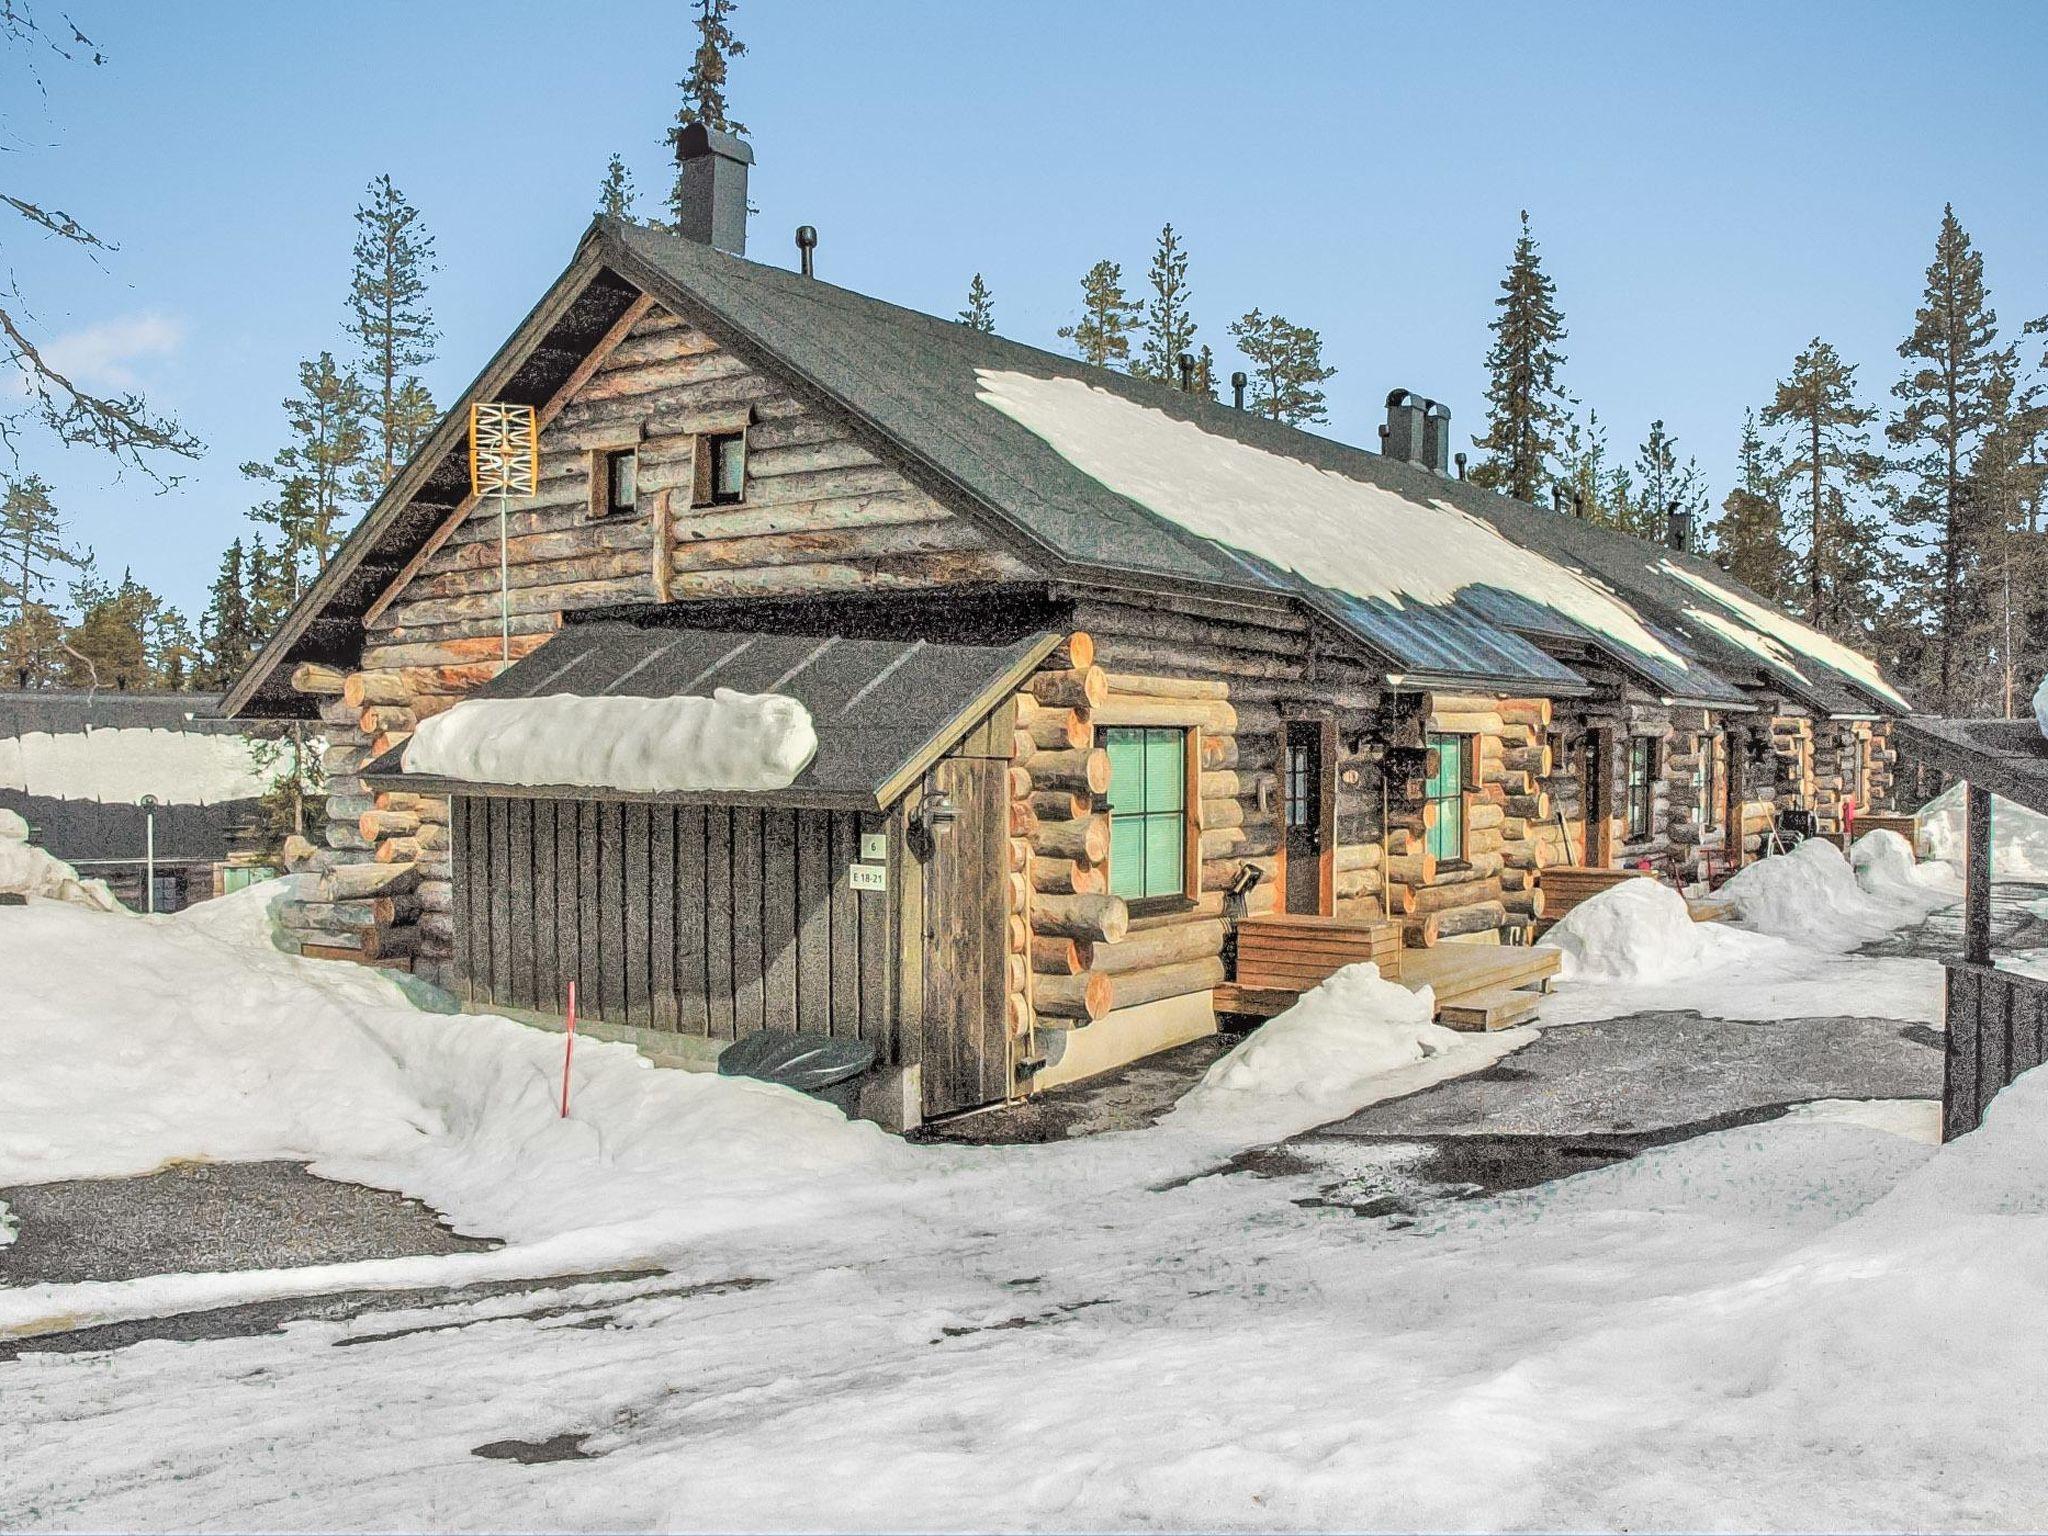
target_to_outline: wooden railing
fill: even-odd
[[[2048,1053],[2048,981],[1966,960],[1946,962],[1946,1053],[1943,1104],[1943,1140],[1948,1140],[1977,1128],[1992,1097],[2023,1073],[2040,1064]]]

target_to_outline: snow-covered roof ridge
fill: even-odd
[[[778,694],[745,694],[721,687],[710,698],[688,695],[655,698],[559,694],[525,698],[466,700],[422,722],[403,750],[404,771],[482,785],[587,787],[637,793],[766,792],[787,788],[812,760],[818,743],[809,712],[799,700]]]
[[[255,740],[247,735],[150,727],[110,726],[67,732],[30,731],[0,738],[0,788],[53,798],[131,804],[148,794],[165,804],[215,805],[260,797],[268,788],[272,774],[262,764]]]
[[[1801,656],[1825,666],[1878,699],[1904,710],[1911,707],[1907,699],[1885,680],[1876,662],[1789,614],[1756,601],[1666,557],[1658,562],[1661,572],[1704,595],[1726,610],[1727,618],[1689,607],[1684,612],[1774,666],[1790,670],[1795,677],[1806,678],[1792,657]]]
[[[1221,435],[1078,379],[978,368],[979,400],[1027,428],[1096,482],[1203,538],[1257,556],[1324,588],[1401,607],[1449,607],[1469,587],[1496,587],[1553,610],[1639,655],[1687,671],[1692,663],[1650,630],[1644,616],[1603,581],[1507,538],[1490,524],[1438,498],[1422,500]]]

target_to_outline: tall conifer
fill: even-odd
[[[257,640],[251,624],[248,577],[243,543],[238,537],[224,553],[201,620],[202,674],[207,686],[224,690],[239,676],[252,658]]]
[[[976,332],[990,333],[994,331],[992,294],[980,272],[976,272],[971,280],[966,307],[957,316],[960,322]]]
[[[22,618],[30,605],[41,601],[52,587],[58,567],[79,567],[82,557],[64,542],[62,521],[47,483],[34,473],[6,481],[5,497],[0,497],[0,620],[11,621]]]
[[[1495,337],[1486,358],[1488,419],[1486,435],[1472,440],[1483,456],[1471,474],[1476,482],[1525,500],[1537,500],[1540,488],[1551,478],[1569,408],[1558,377],[1565,358],[1558,345],[1567,338],[1552,279],[1545,271],[1524,210],[1519,234],[1490,327]]]
[[[1876,485],[1882,464],[1868,447],[1868,429],[1878,413],[1856,401],[1854,366],[1845,363],[1831,345],[1815,337],[1795,360],[1790,375],[1778,384],[1772,402],[1761,415],[1761,426],[1779,432],[1788,478],[1802,501],[1804,602],[1808,622],[1838,638],[1855,639],[1873,607],[1872,594],[1885,569],[1880,534],[1864,502]]]
[[[1746,411],[1738,453],[1738,482],[1722,503],[1722,514],[1708,529],[1710,557],[1737,579],[1768,599],[1781,600],[1790,595],[1792,555],[1786,544],[1784,507],[1785,471],[1782,451],[1762,437],[1754,410]]]
[[[1188,255],[1170,221],[1162,227],[1146,277],[1151,293],[1143,306],[1141,355],[1132,371],[1137,375],[1179,387],[1179,357],[1192,351],[1197,326],[1189,310],[1191,291],[1187,282]]]
[[[636,194],[630,173],[619,155],[615,153],[610,157],[605,178],[601,184],[597,212],[603,216],[621,219],[631,219]]]
[[[699,38],[687,76],[677,84],[683,96],[666,140],[672,153],[679,147],[682,130],[699,122],[711,130],[738,135],[747,133],[745,126],[729,115],[726,90],[730,60],[746,55],[746,46],[732,33],[729,23],[736,0],[696,0],[697,12],[694,23]],[[679,220],[682,213],[682,180],[679,166],[669,199],[672,214]]]
[[[1228,327],[1238,349],[1251,365],[1250,406],[1273,419],[1292,425],[1327,420],[1324,394],[1319,386],[1337,371],[1323,363],[1321,336],[1311,328],[1296,326],[1277,314],[1269,316],[1254,308]]]
[[[1081,280],[1083,303],[1081,319],[1058,330],[1057,336],[1072,343],[1077,356],[1094,365],[1104,367],[1119,367],[1129,362],[1129,338],[1140,307],[1126,296],[1122,285],[1120,265],[1105,259],[1094,264]]]
[[[299,366],[301,394],[283,402],[292,438],[267,464],[244,464],[244,475],[277,486],[277,495],[251,513],[256,520],[279,529],[279,555],[289,576],[290,599],[295,601],[307,579],[322,567],[346,533],[354,513],[378,482],[366,472],[369,447],[366,424],[371,402],[359,380],[337,366],[331,354],[325,352]]]
[[[386,485],[425,432],[422,418],[431,418],[434,409],[416,372],[432,361],[438,336],[426,301],[427,277],[435,269],[433,241],[419,215],[386,174],[370,182],[366,202],[356,210],[357,233],[349,298],[349,332],[360,348],[359,366],[370,393],[377,487]]]

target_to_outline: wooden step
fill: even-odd
[[[1491,1031],[1509,1028],[1534,1016],[1544,995],[1537,991],[1502,987],[1476,993],[1444,1005],[1439,1009],[1438,1022],[1448,1028],[1470,1031]]]
[[[1292,1007],[1299,1000],[1300,992],[1288,989],[1264,989],[1245,986],[1235,983],[1223,983],[1213,990],[1213,1005],[1216,1013],[1265,1018],[1274,1017]]]

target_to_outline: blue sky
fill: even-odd
[[[1884,403],[1945,199],[1985,250],[1995,303],[2009,326],[2048,310],[2048,212],[2040,169],[2048,135],[2048,5],[1753,5],[971,4],[741,0],[731,98],[757,149],[751,255],[793,265],[792,228],[818,225],[820,276],[911,306],[951,314],[976,269],[994,288],[1000,331],[1048,347],[1076,307],[1079,274],[1100,256],[1121,260],[1134,284],[1165,219],[1185,234],[1201,336],[1226,350],[1228,320],[1255,305],[1321,329],[1333,364],[1329,434],[1372,445],[1387,389],[1408,386],[1450,403],[1465,437],[1480,427],[1486,324],[1520,209],[1529,208],[1569,324],[1567,381],[1629,454],[1658,415],[1725,493],[1740,419],[1816,333],[1860,366],[1866,397]],[[59,353],[102,386],[138,383],[209,446],[169,495],[83,456],[31,443],[24,464],[52,481],[79,538],[182,605],[199,606],[218,557],[254,499],[237,466],[276,449],[298,358],[340,347],[353,209],[370,177],[387,171],[421,208],[439,246],[431,299],[445,338],[429,381],[444,400],[467,381],[570,257],[611,151],[625,154],[649,208],[667,188],[663,134],[694,38],[682,3],[121,4],[76,0],[71,13],[109,56],[102,69],[47,64],[48,101],[6,103],[19,150],[2,161],[8,191],[61,203],[120,244],[101,270],[7,230],[4,255]]]

